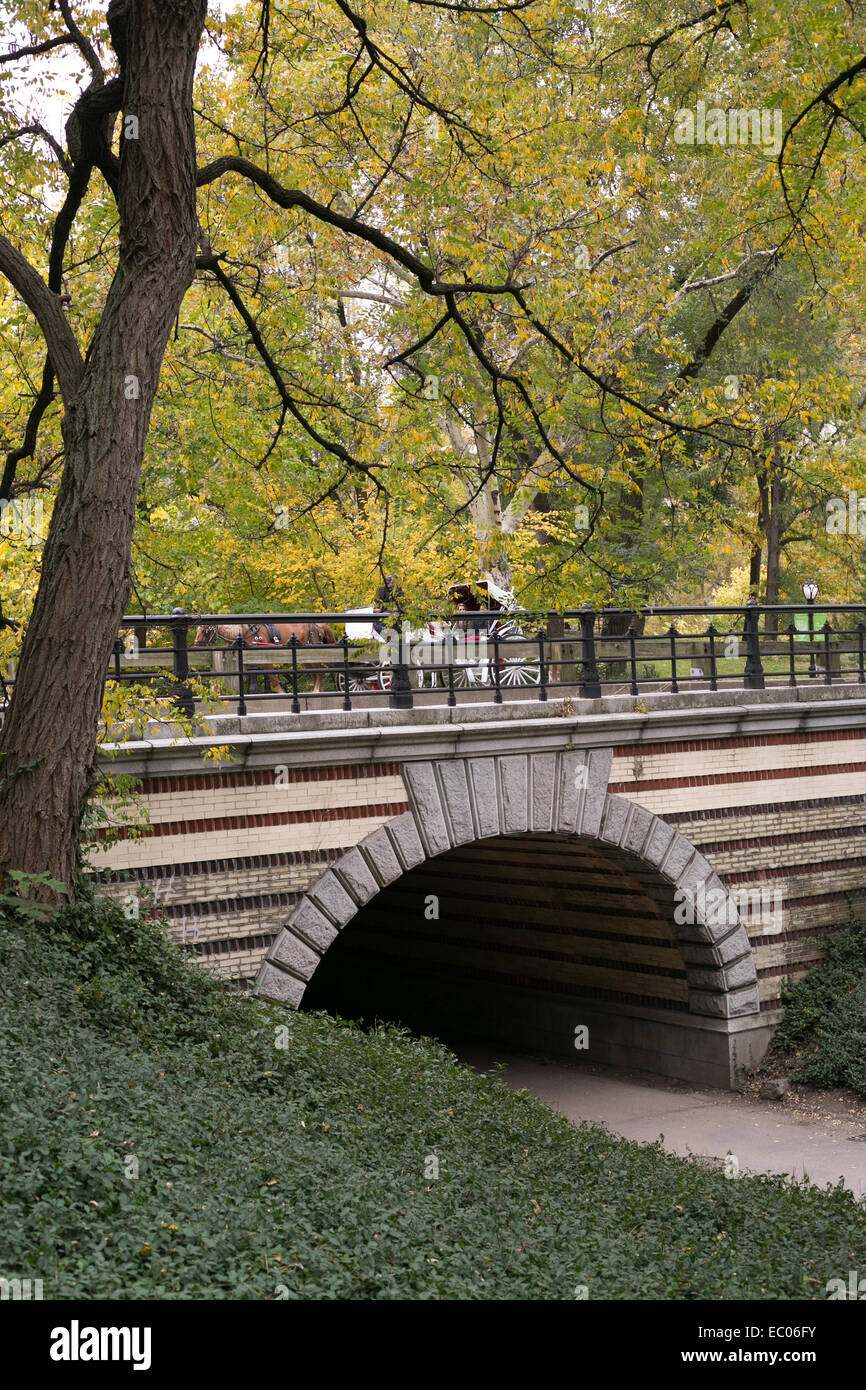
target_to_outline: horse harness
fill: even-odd
[[[272,646],[281,648],[290,644],[283,643],[278,626],[272,622],[246,624],[245,628],[248,635],[242,644],[246,647]],[[327,643],[327,631],[324,624],[313,623],[309,624],[309,641]],[[217,625],[208,624],[203,626],[203,640],[206,645],[213,645],[219,634]]]
[[[262,624],[248,624],[250,639],[246,645],[255,646],[282,646],[279,630],[275,624],[269,622]],[[266,638],[261,635],[262,627],[268,632]]]

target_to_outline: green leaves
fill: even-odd
[[[64,883],[54,879],[47,873],[29,873],[14,869],[5,869],[4,874],[15,883],[15,892],[0,892],[0,914],[5,913],[14,919],[35,922],[44,922],[53,916],[56,910],[46,904],[31,900],[28,895],[34,888],[46,888],[56,893],[65,895],[66,887]]]
[[[44,1277],[46,1298],[274,1298],[281,1284],[292,1298],[488,1298],[573,1299],[576,1285],[587,1285],[590,1298],[822,1298],[827,1279],[866,1262],[866,1214],[850,1193],[768,1178],[736,1180],[589,1126],[576,1129],[539,1102],[459,1065],[443,1045],[388,1027],[369,1032],[323,1015],[300,1014],[293,1020],[291,1049],[274,1049],[274,1029],[286,1015],[277,1005],[224,995],[215,981],[188,966],[154,923],[129,923],[103,899],[67,908],[46,928],[0,916],[4,992],[0,993],[0,1137],[4,1190],[3,1263],[24,1277]]]
[[[783,1060],[794,1078],[819,1087],[849,1087],[866,1098],[866,922],[853,920],[848,926],[827,940],[825,960],[784,992],[785,1013],[773,1040],[771,1055],[776,1059]]]

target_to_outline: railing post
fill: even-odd
[[[392,679],[389,697],[389,707],[396,709],[406,709],[413,708],[414,703],[413,694],[403,648],[403,634],[402,629],[398,633],[398,659],[392,670]]]
[[[707,630],[707,636],[709,640],[710,672],[710,690],[715,692],[718,688],[717,679],[717,661],[715,647],[715,638],[718,633],[711,621]]]
[[[494,627],[493,638],[494,657],[493,662],[494,690],[493,699],[494,703],[502,704],[501,675],[499,649],[499,639],[498,632]]]
[[[244,678],[245,680],[243,660],[244,640],[242,635],[239,635],[233,644],[237,651],[238,689],[238,703],[237,712],[239,716],[243,716],[247,714],[247,709],[244,697]]]
[[[291,713],[300,713],[298,682],[297,652],[298,642],[297,635],[293,633],[290,642],[292,662],[291,670],[292,690],[292,694]]]
[[[858,640],[858,683],[862,684],[866,683],[866,669],[864,669],[864,633],[866,629],[863,622],[859,621],[857,626]]]
[[[824,643],[824,652],[825,668],[824,681],[825,685],[832,685],[831,660],[832,660],[831,639],[831,634],[832,630],[828,618],[825,622],[822,632]]]
[[[550,644],[550,661],[548,671],[548,679],[550,684],[557,684],[562,682],[562,672],[560,663],[565,661],[565,648],[562,641],[565,630],[564,618],[558,612],[549,611],[547,617],[547,633]]]
[[[630,682],[630,693],[635,697],[638,693],[637,675],[636,664],[636,631],[633,623],[630,623],[626,633],[629,644],[629,660],[631,677]]]
[[[797,686],[795,660],[795,649],[794,645],[796,628],[793,622],[788,625],[787,631],[789,646],[789,678],[788,683],[789,687],[794,688]]]
[[[448,675],[448,698],[447,702],[448,706],[452,707],[456,706],[456,698],[454,682],[453,647],[453,643],[449,648],[449,660],[447,669]]]
[[[188,719],[194,716],[194,701],[188,684],[189,666],[187,640],[187,632],[189,621],[182,608],[177,607],[172,610],[173,670],[175,680],[173,695],[176,706]]]
[[[601,687],[596,655],[594,627],[595,623],[595,612],[585,607],[580,614],[580,618],[582,653],[579,692],[581,698],[594,699],[601,698]]]
[[[344,711],[350,711],[352,707],[350,696],[349,640],[345,632],[342,641],[343,677],[343,685],[344,697],[342,707]]]
[[[677,666],[676,644],[677,630],[675,625],[671,624],[668,634],[670,645],[671,677],[671,689],[673,693],[678,693]]]
[[[539,666],[540,670],[539,689],[539,701],[547,701],[546,677],[544,644],[545,638],[545,634],[544,629],[539,629],[537,635],[537,639],[539,647]]]
[[[744,688],[764,690],[765,686],[764,673],[761,660],[758,622],[759,624],[759,609],[755,600],[750,599],[746,605],[745,625],[746,658],[744,676]]]
[[[114,664],[115,666],[114,677],[120,684],[122,677],[120,662],[120,658],[123,654],[125,649],[123,643],[119,637],[115,639],[113,648]]]

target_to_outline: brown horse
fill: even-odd
[[[253,649],[284,647],[289,645],[293,636],[297,638],[298,645],[333,644],[337,640],[332,629],[324,623],[263,623],[227,625],[204,624],[196,628],[194,646],[213,646],[218,639],[232,643],[242,636],[245,647]],[[267,679],[268,688],[273,692],[280,689],[275,667],[256,667]],[[322,672],[318,671],[315,678],[314,693],[321,693]],[[268,629],[274,629],[279,635],[279,643],[272,641],[272,632]]]

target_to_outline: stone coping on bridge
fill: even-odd
[[[528,751],[656,742],[788,733],[803,729],[850,729],[857,705],[866,731],[866,685],[790,688],[605,697],[599,700],[559,699],[394,710],[386,708],[296,714],[272,713],[208,717],[200,721],[201,733],[188,739],[172,726],[158,726],[159,736],[101,744],[100,769],[108,775],[121,757],[125,775],[174,774],[273,767],[278,747],[310,762],[404,762],[433,757],[493,755],[514,750],[514,724],[521,723],[520,744]],[[231,748],[232,758],[214,762],[204,756],[214,745]]]

